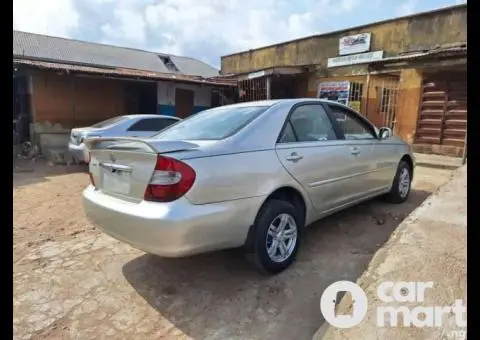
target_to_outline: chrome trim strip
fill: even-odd
[[[100,167],[102,167],[111,171],[114,170],[116,170],[126,172],[132,172],[132,168],[128,166],[124,165],[115,164],[111,163],[100,163]]]

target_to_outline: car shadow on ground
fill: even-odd
[[[88,165],[50,165],[46,162],[42,160],[37,162],[25,160],[17,160],[13,172],[13,187],[17,188],[38,183],[49,181],[48,177],[71,174],[72,173],[88,173]]]
[[[305,229],[302,239],[302,247],[293,266],[281,274],[269,277],[255,272],[239,251],[223,251],[182,259],[164,259],[150,255],[143,255],[124,265],[123,272],[127,280],[148,303],[185,334],[195,339],[211,338],[220,339],[232,338],[265,339],[310,339],[324,321],[319,310],[319,299],[324,289],[333,282],[344,279],[354,281],[363,273],[376,251],[383,245],[400,222],[425,200],[430,192],[413,190],[407,202],[397,205],[385,203],[380,199],[369,201],[324,219]]]

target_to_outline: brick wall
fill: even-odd
[[[51,71],[37,71],[32,74],[33,92],[32,103],[34,123],[44,123],[59,124],[64,128],[68,128],[83,126],[87,126],[112,116],[126,114],[125,87],[125,81],[109,79],[66,75],[61,75]]]

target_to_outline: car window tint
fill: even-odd
[[[128,130],[129,131],[149,131],[154,132],[162,130],[168,126],[176,122],[176,121],[172,119],[158,118],[146,118],[140,120],[133,124],[132,125]]]
[[[104,128],[121,122],[127,119],[125,116],[118,116],[111,118],[97,123],[91,126],[91,127],[96,128]]]
[[[319,141],[324,141],[337,139],[336,135],[330,120],[324,108],[320,105],[304,105],[297,107],[290,117],[290,122],[298,142]]]
[[[163,129],[179,121],[180,120],[170,119],[166,118],[168,119],[162,119],[162,121],[164,125],[162,129]]]
[[[346,140],[372,139],[375,139],[375,137],[372,133],[362,121],[354,116],[351,112],[340,107],[334,106],[330,106],[332,113],[332,115],[343,132]]]
[[[202,111],[191,116],[154,136],[152,138],[163,140],[220,140],[228,137],[236,133],[245,127],[261,114],[269,108],[269,106],[246,106],[228,105]]]
[[[279,139],[279,143],[289,143],[296,142],[296,137],[293,131],[293,129],[290,122],[287,122],[287,123]]]

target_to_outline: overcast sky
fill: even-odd
[[[322,33],[394,17],[466,2],[457,0],[244,0],[13,0],[13,28],[17,30],[143,49],[154,51],[194,57],[217,67],[220,63],[220,56],[314,34]]]

